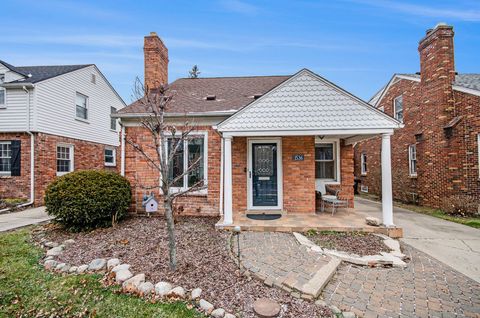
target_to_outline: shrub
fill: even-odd
[[[451,215],[468,217],[466,216],[475,216],[479,214],[479,202],[473,196],[463,195],[453,195],[446,198],[442,202],[441,209],[446,213]]]
[[[107,227],[112,226],[126,215],[131,199],[131,189],[128,180],[118,174],[112,172],[91,170],[73,172],[60,177],[53,181],[47,188],[45,196],[45,203],[48,214],[55,217],[55,221],[74,231],[78,231],[91,229],[99,227]]]

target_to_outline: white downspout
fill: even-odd
[[[125,126],[123,126],[120,122],[121,130],[121,175],[124,176],[125,176]]]
[[[33,134],[30,129],[30,109],[31,105],[30,100],[30,91],[23,85],[23,90],[28,94],[27,107],[27,132],[30,136],[30,192],[30,201],[24,204],[20,205],[20,207],[28,206],[34,204],[35,196],[35,165],[34,161],[35,157],[35,138]]]
[[[220,200],[219,211],[221,216],[223,216],[223,199],[224,175],[224,140],[222,136],[221,141],[221,160],[220,167],[221,165],[220,178]]]

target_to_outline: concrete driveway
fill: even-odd
[[[402,241],[437,259],[478,282],[480,282],[480,230],[456,223],[448,221],[396,207],[394,207],[394,223],[404,229],[404,236]],[[361,198],[355,198],[355,209],[357,213],[377,217],[381,219],[381,204],[377,202],[372,201]]]
[[[0,215],[0,232],[12,230],[26,226],[43,222],[50,220],[52,217],[48,216],[45,210],[45,207],[40,207],[34,208],[27,209],[23,211],[11,213],[3,214]]]

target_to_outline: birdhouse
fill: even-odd
[[[158,210],[158,203],[155,199],[153,193],[149,196],[147,196],[145,195],[143,199],[142,205],[145,209],[146,212],[149,213],[157,212]]]

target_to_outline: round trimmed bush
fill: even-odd
[[[114,225],[117,221],[122,219],[126,215],[131,199],[131,189],[128,180],[116,173],[104,171],[90,170],[85,171],[78,171],[69,173],[54,180],[47,188],[45,196],[45,203],[48,214],[54,216],[55,221],[74,231],[78,231],[91,229],[99,227],[108,227]]]

